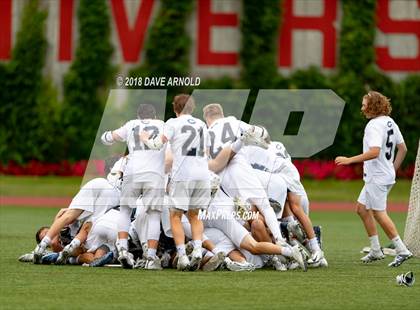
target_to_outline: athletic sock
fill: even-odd
[[[404,254],[409,253],[409,252],[407,248],[401,239],[399,235],[396,236],[396,237],[392,239],[392,243],[393,243],[396,249],[397,254]]]
[[[148,258],[154,258],[156,257],[156,253],[157,249],[152,248],[148,248],[147,253]]]
[[[40,245],[43,249],[47,248],[51,243],[51,239],[47,236],[46,236],[41,240]]]
[[[194,249],[199,248],[203,247],[202,246],[202,240],[194,240],[192,241],[193,247]]]
[[[203,257],[209,257],[210,258],[214,256],[214,254],[210,251],[206,251],[206,252]]]
[[[126,239],[118,239],[118,241],[117,241],[120,247],[125,249],[128,250],[128,240]]]
[[[379,251],[380,249],[380,245],[378,235],[374,235],[370,237],[369,238],[371,246],[371,250],[374,251]]]
[[[242,140],[238,139],[231,144],[231,148],[233,152],[238,153],[243,145],[243,144]]]
[[[281,255],[282,255],[286,257],[291,257],[292,255],[292,251],[291,247],[287,246],[283,247],[282,246]]]
[[[318,242],[316,237],[313,238],[308,240],[308,244],[311,251],[312,252],[319,251],[320,249]]]
[[[186,255],[185,244],[181,244],[181,245],[176,246],[177,252],[179,256],[181,256]]]

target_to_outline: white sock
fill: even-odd
[[[186,255],[185,246],[185,244],[181,244],[181,245],[176,246],[177,251],[180,257],[181,256]]]
[[[156,257],[156,253],[157,249],[151,248],[149,247],[147,251],[147,256],[150,258],[154,258]]]
[[[203,247],[202,246],[202,240],[193,240],[192,242],[194,249],[199,248]]]
[[[50,245],[51,243],[51,239],[47,236],[46,236],[41,240],[40,245],[40,246],[44,248],[44,249]]]
[[[399,235],[396,236],[396,237],[392,239],[392,243],[393,243],[396,249],[396,252],[399,254],[404,254],[409,252],[407,248],[401,239]]]
[[[128,250],[128,240],[126,239],[118,239],[117,241],[120,247],[124,248],[124,249]]]
[[[243,145],[243,144],[242,140],[238,139],[231,144],[231,148],[233,152],[238,153]]]
[[[71,247],[75,249],[75,248],[79,247],[81,243],[79,239],[75,238],[71,241],[70,245]]]
[[[380,245],[378,235],[374,235],[370,237],[369,238],[371,246],[371,250],[375,251],[379,251],[380,249]]]
[[[286,257],[291,257],[292,255],[292,251],[291,247],[285,246],[286,247],[282,247],[281,254],[282,255]]]
[[[282,222],[290,222],[294,221],[294,217],[291,215],[292,216],[288,216],[281,219]]]
[[[308,240],[309,244],[309,248],[311,249],[311,252],[319,251],[320,249],[318,242],[316,237],[313,238]]]

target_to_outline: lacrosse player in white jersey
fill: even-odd
[[[357,212],[363,222],[371,244],[371,250],[367,255],[361,258],[362,262],[367,263],[378,260],[383,259],[384,255],[380,246],[375,220],[377,221],[394,245],[397,253],[395,259],[387,266],[394,267],[400,266],[403,262],[412,257],[412,253],[407,248],[401,239],[393,222],[386,212],[387,200],[387,196],[395,181],[396,172],[400,166],[406,154],[407,149],[398,126],[390,116],[391,108],[390,100],[379,92],[371,91],[363,97],[361,110],[364,115],[369,121],[365,128],[363,142],[363,153],[359,155],[351,157],[338,156],[335,161],[337,165],[347,165],[355,163],[363,162],[364,180],[365,184],[358,198]],[[394,158],[396,148],[398,150]]]
[[[136,201],[141,195],[143,204],[147,210],[148,216],[148,248],[146,269],[159,269],[160,261],[156,255],[160,231],[160,213],[162,209],[164,190],[164,176],[165,146],[158,150],[150,148],[141,141],[140,136],[140,132],[145,132],[154,137],[163,134],[164,122],[156,118],[156,112],[154,107],[149,104],[140,104],[137,113],[138,119],[132,120],[128,122],[120,128],[113,131],[107,131],[102,136],[102,142],[106,145],[110,145],[117,141],[126,141],[129,152],[128,157],[128,162],[124,174],[120,204],[119,227],[118,240],[116,244],[118,255],[118,259],[123,267],[130,269],[134,267],[134,261],[128,253],[128,234],[130,226],[130,217],[133,208],[136,208]]]
[[[305,272],[306,270],[306,264],[298,246],[292,248],[288,246],[282,246],[268,242],[259,242],[255,240],[249,232],[234,216],[235,208],[233,198],[229,197],[224,191],[219,188],[219,182],[220,178],[216,175],[212,173],[212,188],[213,196],[207,211],[209,216],[208,219],[204,219],[204,226],[207,228],[216,228],[222,231],[232,242],[238,249],[242,249],[248,251],[254,255],[268,254],[275,255],[282,255],[294,259]],[[278,264],[274,267],[278,270],[286,270],[286,268],[282,266],[279,260]]]
[[[76,221],[85,222],[91,222],[105,213],[109,210],[119,205],[120,193],[119,184],[120,186],[119,177],[123,174],[125,159],[121,158],[116,163],[115,161],[107,163],[106,173],[110,167],[113,167],[107,178],[97,178],[93,179],[84,185],[72,200],[68,208],[64,209],[57,215],[47,233],[35,248],[34,253],[33,262],[37,264],[41,263],[42,258],[45,253],[47,248],[65,226],[69,225]],[[72,248],[76,248],[80,245],[80,241],[75,238],[72,242],[70,247],[63,253],[68,256]]]
[[[271,142],[267,150],[251,146],[244,148],[249,162],[255,169],[263,171],[268,174],[273,181],[277,178],[282,178],[285,182],[287,186],[287,201],[291,210],[303,227],[308,238],[308,246],[312,254],[309,263],[316,266],[324,257],[323,251],[321,250],[314,231],[311,220],[308,215],[309,209],[309,204],[306,193],[300,179],[300,175],[283,145],[279,142]]]
[[[199,210],[207,208],[210,198],[210,180],[207,157],[207,149],[209,145],[208,132],[205,124],[200,120],[191,115],[195,107],[194,99],[190,96],[185,94],[176,95],[172,103],[175,114],[178,117],[170,119],[166,122],[163,136],[150,139],[146,134],[141,140],[152,148],[160,148],[164,143],[169,142],[171,147],[173,162],[172,160],[171,180],[169,186],[169,192],[171,208],[170,218],[171,222],[171,228],[179,257],[177,268],[179,270],[184,270],[188,269],[193,270],[199,267],[202,257],[202,246],[203,224],[198,217]],[[186,212],[191,225],[194,249],[191,256],[191,262],[188,258],[185,251],[185,235],[181,222],[182,214]]]
[[[203,108],[203,116],[209,128],[209,133],[211,141],[210,150],[210,155],[212,159],[216,158],[219,153],[227,143],[232,143],[231,147],[233,152],[236,153],[223,170],[219,171],[214,171],[220,174],[222,188],[232,197],[239,197],[257,207],[264,217],[265,221],[273,236],[276,243],[284,245],[285,241],[282,237],[274,210],[271,207],[267,195],[258,179],[255,175],[252,168],[247,161],[244,153],[241,148],[244,143],[239,137],[243,132],[247,132],[252,126],[238,120],[234,116],[224,117],[223,109],[220,104],[214,103],[208,105]]]

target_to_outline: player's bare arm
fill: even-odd
[[[380,153],[380,148],[378,147],[372,147],[366,152],[352,157],[348,157],[340,156],[336,157],[335,162],[338,165],[348,165],[356,163],[360,163],[369,160],[374,159],[378,157]]]
[[[393,163],[395,171],[397,171],[401,165],[407,153],[407,148],[405,143],[399,143],[401,144],[397,144],[397,152],[395,158],[394,163]]]

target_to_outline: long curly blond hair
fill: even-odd
[[[364,114],[368,117],[375,117],[383,115],[387,116],[391,114],[392,108],[391,104],[391,100],[382,94],[378,92],[374,91],[370,91],[362,98],[367,100],[367,106],[365,110],[364,109]]]

